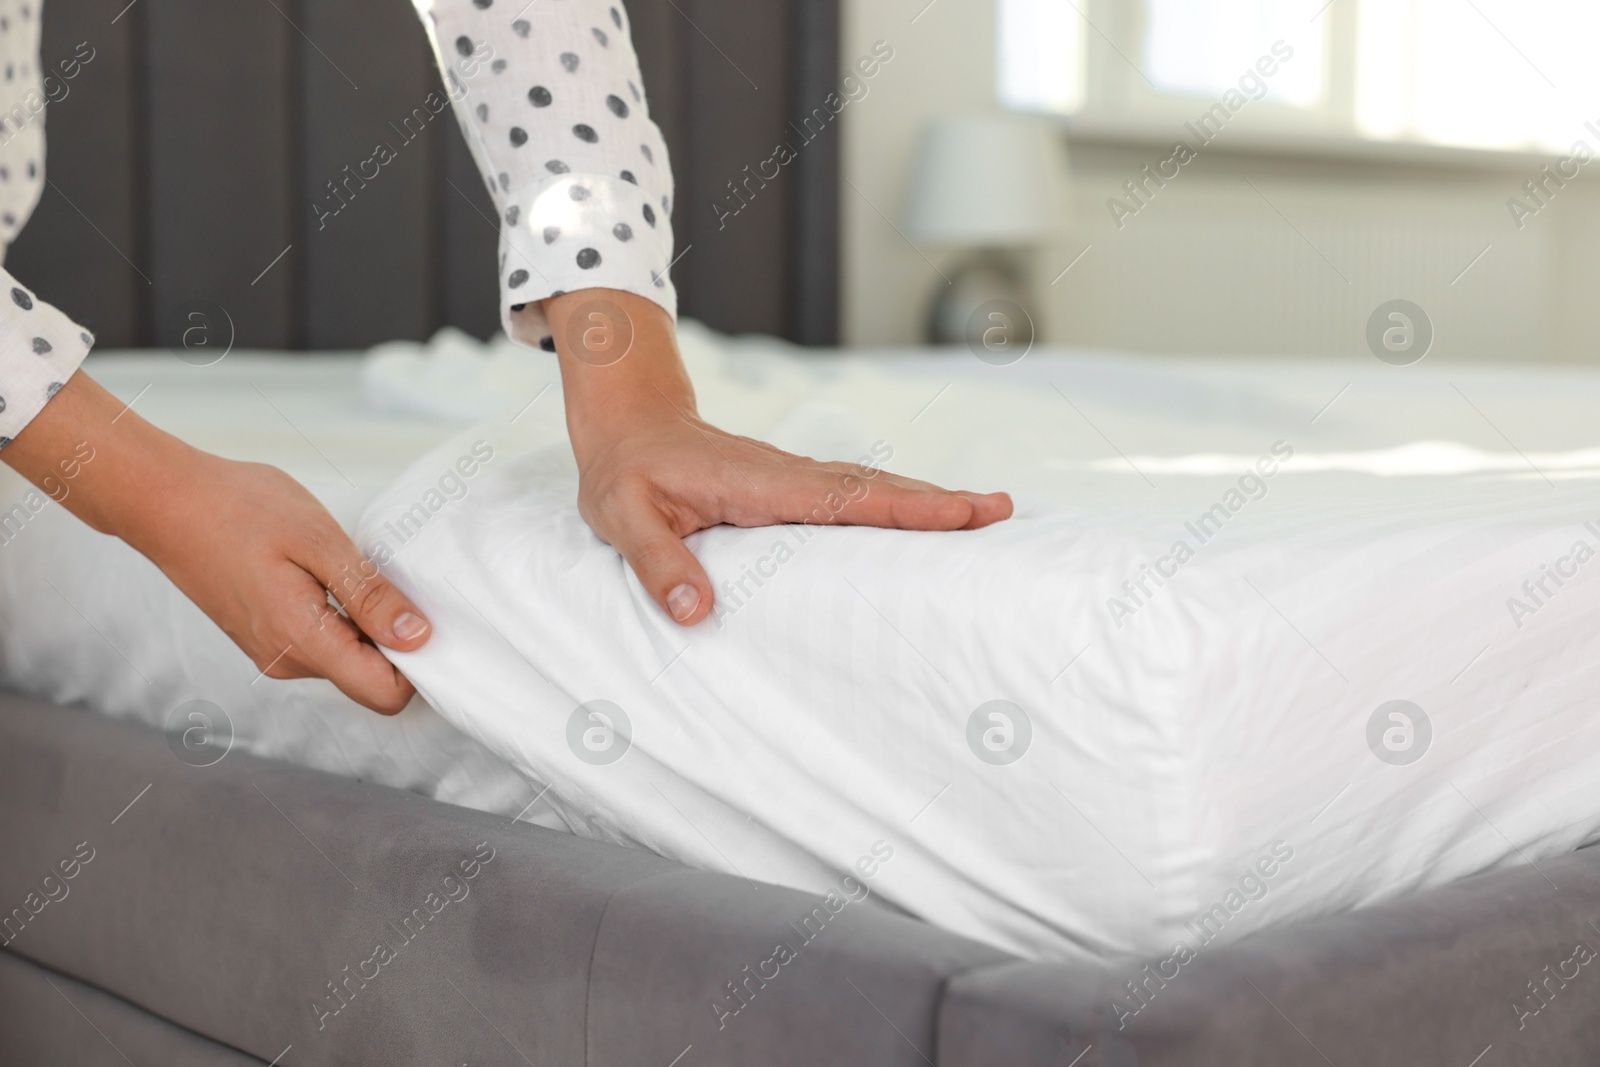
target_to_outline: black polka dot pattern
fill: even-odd
[[[73,323],[57,309],[38,300],[1,268],[0,275],[11,295],[9,310],[0,313],[0,336],[0,448],[16,436],[62,388],[93,346],[93,337]]]
[[[673,180],[659,132],[648,116],[625,10],[620,1],[527,0],[430,0],[423,15],[460,115],[467,120],[474,158],[492,178],[491,191],[503,230],[498,272],[505,297],[501,307],[526,306],[516,325],[520,333],[543,320],[540,302],[558,292],[607,287],[641,294],[675,312],[676,297],[665,274],[674,257],[668,216]],[[15,180],[30,157],[0,155]],[[4,210],[5,177],[0,173],[0,211]]]
[[[41,24],[37,0],[0,0],[0,59],[3,63],[5,95],[0,107],[0,199],[0,246],[12,244],[31,214],[42,190],[43,178],[39,161],[44,158],[46,97],[43,76],[53,73],[39,62]],[[586,35],[587,18],[572,28],[574,40]],[[51,78],[52,89],[63,79]]]
[[[0,115],[0,250],[13,243],[33,212],[44,183],[45,73],[53,73],[39,61],[40,33],[39,0],[0,0],[0,60],[7,94]],[[93,337],[52,306],[40,300],[9,273],[0,268],[0,279],[12,298],[0,308],[0,449],[9,444],[70,378],[93,345]],[[573,40],[582,39],[588,19],[573,27]],[[607,90],[619,75],[606,78]]]

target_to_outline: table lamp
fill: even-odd
[[[968,341],[969,320],[980,305],[1004,299],[1027,308],[1030,302],[1019,253],[1042,242],[1060,225],[1067,181],[1066,152],[1060,131],[1044,121],[1020,115],[988,114],[939,119],[924,128],[914,159],[904,217],[908,237],[918,244],[969,249],[971,253],[947,273],[949,284],[940,283],[930,303],[926,327],[930,343],[950,344]]]

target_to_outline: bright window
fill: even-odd
[[[1595,42],[1600,40],[1600,3],[1595,0],[1000,0],[999,100],[1014,109],[1070,115],[1088,122],[1159,132],[1220,101],[1279,40],[1292,50],[1292,60],[1273,63],[1262,94],[1247,92],[1256,128],[1304,134],[1499,149],[1565,151],[1600,114],[1600,63],[1595,63]]]
[[[1084,106],[1084,21],[1064,0],[1000,0],[998,32],[1001,58],[998,92],[1003,105],[1019,110],[1074,113]]]
[[[1142,68],[1158,92],[1215,98],[1234,87],[1243,70],[1252,66],[1273,40],[1282,37],[1283,3],[1271,0],[1145,0],[1145,27],[1141,44]],[[1297,58],[1270,81],[1267,97],[1301,107],[1320,106],[1323,96],[1321,27],[1312,25],[1304,41],[1297,41]]]

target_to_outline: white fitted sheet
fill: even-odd
[[[987,530],[946,535],[840,528],[705,531],[690,542],[719,586],[757,569],[731,615],[684,632],[656,611],[623,564],[582,525],[556,406],[488,419],[432,453],[378,497],[360,525],[362,547],[394,553],[390,571],[441,624],[429,647],[396,659],[445,717],[550,789],[556,807],[575,829],[750,877],[824,890],[881,840],[895,851],[872,878],[875,891],[929,920],[1030,956],[1165,954],[1286,920],[1336,911],[1486,869],[1566,852],[1600,832],[1600,726],[1594,714],[1597,565],[1584,567],[1519,628],[1506,600],[1579,540],[1600,551],[1591,411],[1600,394],[1600,375],[1562,370],[1133,359],[1045,352],[1014,368],[986,368],[962,353],[794,366],[756,344],[739,356],[738,370],[700,367],[711,417],[826,459],[854,459],[889,444],[892,469],[967,487],[1016,491],[1019,516]],[[1430,749],[1409,766],[1382,762],[1368,746],[1368,719],[1392,700],[1414,701],[1432,724]],[[1031,747],[1012,765],[990,766],[968,746],[970,716],[993,700],[1013,701],[1032,723]],[[623,709],[632,731],[627,754],[607,766],[580,760],[568,737],[598,700]],[[459,500],[444,501],[402,539],[394,526],[477,441],[496,451]],[[1204,541],[1186,527],[1273,451],[1290,457]],[[1136,602],[1122,587],[1184,539],[1195,555]],[[1107,608],[1120,593],[1132,615]]]
[[[736,581],[784,539],[797,548],[728,618],[686,633],[659,617],[620,562],[577,519],[550,358],[442,340],[427,352],[402,345],[371,359],[244,357],[199,370],[165,357],[96,357],[91,369],[143,413],[208,449],[285,466],[351,526],[365,507],[364,548],[479,440],[496,453],[389,567],[436,620],[436,639],[402,665],[428,697],[392,720],[362,712],[324,682],[256,680],[251,665],[145,561],[50,505],[0,552],[0,669],[13,687],[153,722],[197,696],[225,707],[246,749],[512,816],[550,786],[526,817],[760,879],[823,889],[881,839],[895,848],[871,886],[927,919],[1032,956],[1168,952],[1214,904],[1226,907],[1225,937],[1568,850],[1600,830],[1600,731],[1591,712],[1597,567],[1585,566],[1518,628],[1505,601],[1599,522],[1590,418],[1600,397],[1600,374],[1577,370],[1136,358],[1040,351],[1013,368],[986,368],[962,352],[801,361],[771,342],[721,340],[687,325],[684,345],[708,418],[826,458],[856,458],[887,441],[895,471],[1018,494],[1019,518],[990,530],[946,536],[855,530],[713,530],[692,540],[716,581]],[[1280,440],[1295,458],[1120,629],[1105,603]],[[1414,700],[1433,722],[1432,749],[1411,766],[1384,765],[1366,747],[1366,720],[1390,699]],[[632,750],[609,767],[581,763],[566,743],[572,711],[597,698],[620,704],[632,720]],[[993,698],[1022,706],[1034,729],[1028,753],[1008,767],[981,763],[965,741],[971,712]],[[1243,876],[1277,848],[1264,897]]]

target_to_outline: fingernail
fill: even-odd
[[[676,587],[668,594],[667,601],[669,609],[676,620],[682,621],[693,615],[700,603],[700,594],[694,586],[686,583]]]
[[[402,641],[409,641],[426,633],[429,628],[427,621],[417,614],[410,612],[404,612],[394,620],[392,627],[395,637]]]

